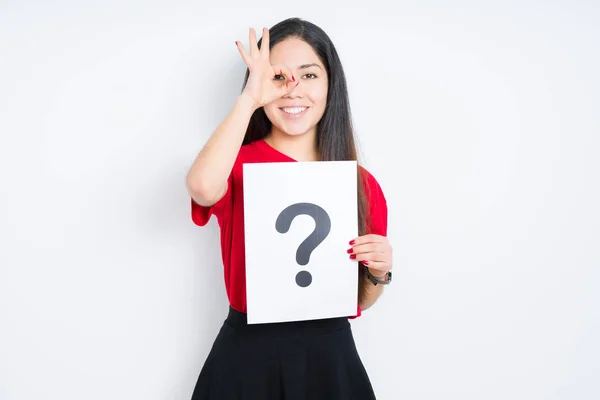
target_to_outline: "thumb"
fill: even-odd
[[[287,78],[285,84],[280,87],[281,95],[284,95],[292,91],[300,82],[295,77],[290,69],[285,66],[276,66],[275,70],[277,74],[283,75]]]
[[[282,93],[282,95],[288,94],[289,93],[295,89],[300,83],[300,81],[289,81],[289,79],[287,83],[281,87]]]

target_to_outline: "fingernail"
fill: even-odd
[[[295,81],[295,78],[292,74],[292,81]]]
[[[368,261],[367,260],[363,260],[362,262],[364,265],[368,265]]]
[[[355,240],[352,240],[348,243],[351,245],[353,245],[355,242]]]
[[[351,249],[348,249],[347,252],[349,254],[351,254],[353,251],[352,247]]]
[[[356,259],[356,255],[355,254],[351,254],[350,257],[350,259]]]
[[[235,45],[237,46],[238,45],[238,41],[235,41]]]

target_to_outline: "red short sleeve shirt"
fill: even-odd
[[[224,278],[227,295],[232,308],[243,313],[247,313],[245,267],[245,249],[243,199],[243,164],[248,163],[273,162],[297,162],[295,160],[272,147],[262,139],[241,147],[228,180],[228,186],[225,195],[216,203],[209,207],[201,206],[191,199],[191,216],[194,223],[199,226],[203,226],[207,224],[213,214],[216,218],[220,228],[220,237],[222,260],[224,268]],[[361,168],[363,175],[370,206],[371,223],[367,232],[387,236],[387,206],[385,197],[376,179],[366,169]],[[361,308],[357,305],[357,314],[349,317],[355,318],[361,315]]]

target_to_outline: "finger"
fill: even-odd
[[[351,245],[362,244],[372,242],[382,242],[387,241],[387,237],[375,234],[365,234],[367,235],[360,236],[355,238],[348,243]]]
[[[300,82],[296,80],[295,76],[294,76],[292,71],[288,67],[280,65],[273,66],[274,70],[277,75],[282,75],[286,77],[286,81],[284,85],[282,85],[280,89],[281,91],[281,95],[287,94],[297,87]]]
[[[281,75],[286,77],[288,81],[294,81],[295,83],[295,77],[293,77],[293,74],[291,70],[287,67],[283,65],[273,65],[272,67],[276,75]]]
[[[258,57],[259,53],[259,51],[257,43],[256,33],[254,29],[255,28],[250,28],[249,31],[249,40],[250,56],[254,59]]]
[[[290,69],[284,65],[273,65],[273,69],[277,75],[281,75],[285,76],[287,80],[286,85],[291,82],[295,84],[297,83],[293,73],[291,69]]]
[[[350,254],[349,257],[351,260],[360,261],[378,262],[389,263],[389,259],[386,254],[387,253],[375,252],[366,252],[368,253],[354,254]]]
[[[245,64],[249,67],[252,65],[252,60],[245,50],[242,43],[238,41],[235,42],[238,50]]]
[[[270,37],[269,31],[267,28],[263,28],[263,33],[261,41],[260,54],[263,59],[269,59],[269,55]]]
[[[364,265],[369,268],[369,272],[374,276],[378,278],[383,278],[388,271],[391,271],[391,266],[384,263],[376,262],[369,262]]]
[[[291,93],[300,83],[299,81],[295,82],[297,81],[288,80],[286,84],[282,87],[283,93],[283,95]]]
[[[364,260],[363,259],[362,264],[366,266],[372,271],[381,271],[384,273],[392,270],[392,264],[387,262],[382,261]]]
[[[384,252],[386,251],[386,247],[381,243],[369,242],[369,243],[354,245],[349,249],[348,248],[348,253],[351,254],[357,254],[371,252]]]

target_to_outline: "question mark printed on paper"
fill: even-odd
[[[296,253],[296,260],[299,265],[305,265],[309,262],[312,251],[326,238],[330,231],[331,227],[330,217],[324,209],[317,205],[310,203],[296,203],[285,208],[279,215],[276,221],[276,230],[281,233],[285,233],[289,231],[292,222],[297,215],[309,215],[315,220],[315,229],[299,246]],[[306,287],[310,285],[312,281],[312,275],[307,271],[300,271],[296,276],[296,283],[302,287]]]

